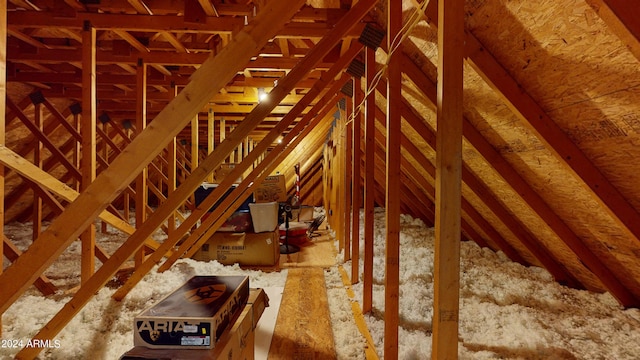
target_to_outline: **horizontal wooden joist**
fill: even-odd
[[[112,113],[116,114],[135,114],[136,104],[132,102],[130,103],[105,100],[99,101],[97,109],[100,112],[104,111],[109,113],[113,118]],[[207,106],[200,111],[204,112],[207,111],[210,106],[213,109],[214,113],[235,114],[247,114],[251,112],[256,105],[254,104],[212,104]],[[164,108],[166,104],[150,102],[147,106],[147,111],[148,117],[153,116]],[[292,106],[283,105],[275,107],[270,114],[285,114],[289,112]],[[303,114],[307,112],[309,110],[303,110]],[[133,119],[135,116],[127,117]],[[128,118],[124,116],[121,118]]]
[[[211,100],[211,104],[228,103],[258,103],[259,99],[257,93],[253,94],[229,93],[217,93]],[[42,90],[41,93],[47,98],[67,98],[79,100],[82,96],[82,91],[79,87],[75,88],[55,88]],[[98,100],[103,99],[107,99],[121,101],[135,101],[135,92],[127,92],[111,90],[102,90],[98,89],[96,97]],[[146,97],[147,101],[163,101],[167,102],[171,100],[171,95],[167,92],[152,92],[148,91]],[[299,101],[304,95],[287,95],[281,103],[283,105],[293,105]]]
[[[14,72],[8,71],[7,78],[7,82],[33,82],[48,83],[71,84],[81,84],[81,75],[78,73],[60,73],[33,71],[25,72]],[[261,88],[269,88],[275,86],[276,78],[268,78],[248,77],[238,74],[228,86]],[[170,76],[163,75],[156,77],[150,76],[147,80],[148,86],[185,86],[189,81],[189,76],[174,74]],[[97,85],[129,85],[133,86],[136,82],[136,75],[120,74],[109,74],[105,76],[97,74]],[[316,80],[313,79],[299,81],[295,88],[303,89],[307,89],[311,87]]]
[[[131,0],[103,0],[94,4],[90,2],[83,3],[75,0],[65,0],[65,3],[70,6],[66,9],[62,9],[58,7],[48,10],[38,7],[31,2],[25,3],[21,7],[19,2],[11,1],[17,9],[30,11],[38,9],[42,11],[47,11],[52,17],[68,17],[76,11],[96,13],[135,14],[141,13],[131,5]],[[333,24],[348,11],[342,8],[338,9],[314,8],[310,6],[305,6],[294,16],[293,21],[324,21]],[[253,5],[245,4],[217,3],[215,6],[215,13],[210,15],[212,17],[250,17],[254,16],[255,10]],[[173,15],[185,12],[185,0],[154,0],[152,4],[147,6],[154,16],[163,15]]]
[[[147,64],[178,65],[185,66],[202,64],[211,54],[210,52],[192,53],[185,53],[165,51],[149,52],[143,53],[135,51],[128,55],[124,56],[103,50],[96,50],[96,65],[108,65],[116,63],[122,63],[132,65],[136,65],[141,58]],[[28,52],[20,51],[16,48],[12,47],[7,50],[7,60],[17,62],[35,62],[45,64],[53,64],[75,62],[81,61],[82,57],[81,49],[73,50],[45,49],[41,48],[34,52]],[[298,62],[300,58],[267,57],[261,57],[251,60],[246,67],[247,70],[291,70]],[[317,67],[319,69],[326,69],[329,65],[320,63]]]
[[[204,17],[202,22],[197,23],[185,21],[184,16],[174,15],[109,14],[101,13],[78,13],[72,17],[52,17],[51,13],[34,11],[14,11],[7,14],[8,27],[13,29],[32,28],[63,28],[77,30],[81,30],[87,21],[98,30],[115,30],[147,32],[153,33],[164,31],[183,33],[231,34],[241,29],[244,25],[245,18],[241,17]],[[284,38],[321,38],[333,27],[333,23],[305,22],[291,22],[283,27],[276,36]],[[345,37],[358,37],[363,27],[354,27]]]

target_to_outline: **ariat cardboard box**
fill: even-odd
[[[260,184],[254,192],[254,196],[255,202],[287,202],[287,196],[285,179],[284,175],[273,175],[271,176],[267,176]]]
[[[268,298],[263,289],[252,289],[247,305],[240,317],[231,330],[228,337],[228,342],[221,338],[220,347],[216,347],[212,358],[217,359],[246,360],[253,360],[255,356],[254,354],[255,348],[255,330],[257,323],[268,304]]]
[[[228,265],[237,263],[241,265],[254,266],[272,266],[278,263],[280,254],[279,241],[279,234],[277,230],[276,231],[257,233],[228,233],[216,232],[192,257],[193,259],[203,261],[215,260],[223,264]]]
[[[249,294],[249,279],[245,276],[195,276],[155,305],[144,311],[134,319],[134,345],[152,348],[166,348],[202,349],[213,348],[225,329],[231,326],[246,305]]]
[[[238,318],[228,330],[223,333],[215,347],[211,349],[152,349],[141,346],[136,346],[123,355],[120,360],[165,359],[203,360],[208,359],[253,360],[255,357],[254,353],[255,349],[255,329],[259,320],[265,309],[269,304],[269,300],[263,289],[251,289],[247,303]]]

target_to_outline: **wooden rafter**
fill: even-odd
[[[223,220],[228,216],[229,209],[235,209],[235,203],[241,200],[259,184],[263,178],[272,173],[275,168],[305,137],[315,127],[321,122],[330,110],[334,101],[320,102],[318,116],[308,117],[296,127],[296,129],[287,135],[274,151],[270,152],[255,168],[247,178],[229,196],[224,199],[219,208],[209,215],[203,223],[189,239],[159,268],[160,272],[168,269],[177,259],[179,255],[184,253],[184,257],[190,257],[213,232],[221,225]],[[340,81],[334,82],[333,88],[329,90],[328,94],[335,94],[347,78],[343,77]],[[255,153],[245,162],[244,166],[252,163],[256,155],[262,153],[258,143]],[[229,176],[231,180],[243,171],[241,167],[237,167]],[[215,201],[216,196],[211,199],[204,199],[206,205]],[[254,185],[249,185],[252,181]]]
[[[638,60],[640,60],[640,23],[638,19],[640,19],[640,8],[631,0],[585,0],[610,28],[623,42]]]
[[[593,194],[618,223],[637,240],[640,233],[640,215],[602,174],[595,166],[541,108],[518,84],[504,69],[485,47],[470,33],[466,33],[465,41],[467,49],[466,53],[467,61],[476,71],[523,121],[547,146],[561,163],[565,164],[592,190]],[[623,305],[637,304],[638,300],[621,284],[592,252],[586,249],[585,244],[569,231],[564,223],[556,217],[547,220],[574,251],[581,255],[585,263],[590,263],[589,268]],[[437,24],[432,9],[428,7],[426,14],[432,24]],[[541,216],[549,216],[546,211],[540,211]],[[534,203],[538,206],[545,202],[540,200]]]
[[[69,202],[74,201],[80,194],[63,183],[44,170],[38,168],[30,162],[6,147],[0,145],[0,163],[15,171],[26,178]],[[108,223],[115,228],[127,234],[131,234],[136,230],[122,219],[108,211],[104,211],[100,213],[99,218]],[[157,248],[158,244],[150,238],[145,241],[152,248]]]
[[[134,48],[138,50],[141,53],[148,53],[150,52],[149,48],[142,44],[141,42],[128,32],[124,30],[118,29],[111,30],[128,43]]]
[[[166,145],[206,103],[211,95],[219,91],[254,53],[256,47],[261,48],[304,2],[300,0],[295,3],[270,2],[258,15],[255,21],[236,34],[235,39],[218,56],[211,58],[200,67],[196,75],[164,111],[154,118],[154,127],[148,127],[135,138],[128,147],[129,152],[124,152],[114,160],[111,167],[100,174],[96,179],[40,236],[41,241],[33,244],[30,249],[0,276],[0,312],[4,312],[55,259],[78,234],[86,228],[124,186],[131,182],[139,172],[163,150]],[[144,242],[145,235],[137,242],[131,242],[131,236],[100,268],[88,282],[83,285],[73,297],[35,337],[41,339],[52,339],[99,289],[107,282],[120,266],[118,256],[124,256],[123,261],[131,256]],[[42,349],[25,348],[18,354],[22,357],[34,357]],[[188,189],[183,184],[180,188],[191,193],[199,183]],[[146,221],[142,226],[153,226],[153,222]],[[182,195],[177,190],[174,194]]]
[[[143,0],[127,0],[127,1],[138,13],[143,14],[149,15],[153,15],[153,13]]]
[[[206,15],[211,16],[219,17],[220,15],[216,7],[212,2],[211,0],[198,0],[199,3]]]
[[[301,65],[297,67],[278,83],[270,95],[270,100],[259,105],[242,121],[233,133],[235,142],[225,141],[203,160],[201,167],[215,169],[239,143],[247,135],[248,131],[263,119],[290,91],[297,81],[303,77],[305,73],[331,49],[339,39],[342,32],[346,31],[351,24],[345,21],[340,26],[336,25],[334,33],[318,46],[317,50],[301,61]],[[258,144],[258,148],[263,148],[282,133],[282,127],[287,127],[300,112],[304,108],[317,96],[327,82],[353,58],[362,45],[351,50],[350,57],[346,55],[332,67],[305,96],[304,101],[299,102],[279,123],[270,133],[272,138]],[[176,231],[179,237],[181,229],[191,228],[204,213],[203,209],[209,209],[221,196],[223,191],[230,186],[233,181],[240,176],[248,166],[243,169],[242,164],[253,164],[256,155],[264,152],[266,149],[255,149],[246,160],[236,167],[202,203],[196,213],[192,212],[191,216]],[[160,259],[154,260],[155,254],[146,262],[148,266],[141,265],[138,272],[134,273],[123,287],[114,296],[121,299],[151,268]],[[354,14],[362,14],[373,1],[364,1]],[[194,182],[196,186],[200,184],[208,174],[204,173],[202,178],[195,178]],[[169,239],[162,243],[172,247],[174,242]],[[215,212],[206,219],[212,222],[215,217]],[[189,241],[184,241],[182,246],[190,246]],[[182,254],[186,249],[178,249],[177,253]],[[156,255],[160,257],[164,254],[159,250]],[[187,181],[192,180],[194,173]],[[157,212],[161,212],[162,206]]]
[[[42,275],[37,278],[34,284],[39,291],[45,296],[54,294],[58,289],[46,276]],[[18,259],[22,253],[11,241],[7,236],[3,234],[3,251],[8,260],[12,262]]]

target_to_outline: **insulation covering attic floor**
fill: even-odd
[[[459,359],[637,359],[640,352],[640,311],[635,309],[622,310],[611,295],[571,289],[557,284],[546,270],[536,267],[524,267],[507,259],[504,255],[465,241],[462,245],[461,274],[461,309],[459,333]],[[106,286],[57,337],[61,346],[41,353],[41,359],[116,359],[132,347],[132,319],[145,308],[196,274],[245,274],[249,276],[252,286],[284,290],[288,274],[304,262],[294,263],[283,257],[287,263],[280,272],[243,270],[236,266],[223,266],[215,262],[180,261],[165,273],[152,272],[120,303],[111,300],[112,288]],[[433,230],[419,220],[402,215],[401,246],[400,359],[430,359],[431,341]],[[339,253],[335,259],[327,258],[332,265],[323,270],[335,350],[337,359],[364,359],[365,340],[360,336],[354,322],[351,307],[337,264],[343,261]],[[15,303],[3,317],[3,339],[28,339],[64,304],[65,294],[61,293],[45,298],[33,290]],[[380,208],[376,213],[374,268],[374,312],[364,317],[379,356],[383,358],[384,290],[384,213]],[[62,258],[46,273],[55,284],[74,284],[76,271],[79,247],[74,244]],[[9,224],[7,235],[22,247],[30,242],[31,224]],[[114,230],[100,237],[101,244],[108,249],[119,241]],[[11,359],[15,349],[1,348],[0,359]],[[361,283],[353,286],[356,299],[362,299]],[[302,344],[290,341],[294,336],[279,336],[291,346]],[[346,261],[344,268],[349,273],[351,263]],[[317,264],[312,270],[324,268],[324,264]],[[276,325],[274,335],[280,331]],[[274,306],[277,296],[272,296]],[[298,306],[303,302],[293,301]]]

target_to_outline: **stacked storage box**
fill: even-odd
[[[268,303],[268,299],[262,289],[248,289],[248,277],[236,276],[199,276],[191,279],[184,285],[166,297],[157,304],[141,313],[134,321],[134,343],[135,347],[122,356],[121,360],[146,359],[210,359],[214,358],[235,359],[254,359],[254,331],[258,321]]]
[[[284,177],[280,175],[275,175],[264,181],[254,195],[248,198],[236,211],[232,217],[208,239],[192,257],[196,260],[205,261],[215,260],[223,264],[238,264],[248,266],[273,266],[278,264],[280,255],[278,226],[278,214],[279,206],[277,200],[284,196]],[[204,185],[196,193],[196,204],[200,204],[204,199],[217,185],[213,184]],[[232,192],[232,188],[226,191],[225,197]],[[220,199],[211,210],[220,204]]]

